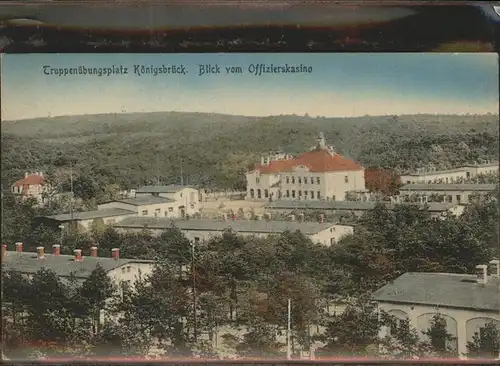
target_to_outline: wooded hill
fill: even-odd
[[[498,115],[449,115],[367,116],[355,118],[332,118],[289,115],[266,117],[250,117],[200,113],[161,112],[120,114],[71,116],[2,122],[2,185],[7,187],[27,171],[57,172],[64,177],[73,163],[75,175],[88,177],[97,188],[116,183],[122,188],[130,188],[149,182],[180,183],[181,171],[185,182],[215,188],[245,188],[244,172],[259,159],[259,154],[278,148],[298,154],[314,144],[318,132],[324,132],[328,143],[334,145],[337,151],[358,161],[366,167],[377,167],[411,169],[433,163],[441,169],[483,159],[496,160],[498,155]]]

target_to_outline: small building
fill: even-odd
[[[48,187],[46,183],[42,172],[38,172],[30,174],[26,172],[24,178],[20,179],[13,183],[11,187],[11,191],[13,194],[21,196],[25,198],[35,198],[40,204],[44,202],[44,193],[48,191]]]
[[[50,227],[63,229],[65,232],[70,230],[81,231],[85,231],[89,230],[94,226],[102,226],[111,225],[122,220],[126,217],[133,216],[137,216],[137,212],[130,210],[119,208],[103,208],[103,209],[92,211],[66,213],[55,215],[36,218],[36,222],[46,225]]]
[[[162,217],[176,217],[180,208],[175,206],[176,202],[174,200],[167,198],[149,195],[145,195],[133,198],[120,199],[100,204],[98,204],[98,211],[105,209],[121,209],[135,212],[139,216]]]
[[[297,201],[281,200],[266,204],[265,208],[266,212],[281,214],[301,213],[323,212],[328,214],[349,215],[359,217],[365,213],[374,209],[377,203],[373,202],[353,201],[344,201],[340,202],[328,201]],[[464,206],[452,203],[429,203],[421,205],[422,209],[426,209],[430,212],[432,217],[440,217],[446,214],[453,214],[460,217],[464,210]],[[382,203],[390,210],[394,209],[395,205],[391,203]]]
[[[149,260],[128,259],[120,258],[118,249],[113,250],[112,258],[97,257],[97,249],[95,246],[88,255],[84,255],[80,252],[76,251],[74,256],[60,254],[60,246],[55,244],[51,254],[46,254],[44,248],[39,248],[38,253],[22,251],[22,244],[18,243],[16,250],[8,251],[4,243],[2,247],[2,266],[5,270],[17,272],[30,277],[43,268],[52,271],[58,276],[65,280],[69,279],[72,276],[80,282],[84,282],[96,268],[98,264],[103,268],[119,291],[132,286],[137,279],[149,275],[152,271],[154,262]]]
[[[379,311],[384,311],[400,320],[409,320],[412,327],[416,329],[421,338],[425,340],[422,333],[430,328],[433,317],[438,313],[445,319],[448,333],[457,338],[447,345],[455,349],[462,358],[467,352],[467,342],[472,341],[475,334],[482,335],[486,324],[493,322],[500,330],[500,285],[499,281],[500,271],[498,261],[491,261],[489,266],[485,265],[478,266],[478,275],[443,273],[406,273],[377,291],[371,296],[377,305]],[[384,327],[381,331],[381,337],[391,333],[391,329]]]
[[[266,237],[269,235],[280,234],[286,231],[294,232],[299,231],[308,237],[314,242],[329,246],[336,243],[344,236],[353,233],[353,227],[348,225],[336,225],[331,223],[286,221],[248,220],[211,220],[205,219],[173,220],[162,218],[130,217],[112,226],[119,232],[135,232],[147,229],[158,235],[170,227],[177,227],[184,233],[189,240],[194,242],[208,240],[213,237],[221,236],[225,230],[230,229],[239,235],[248,236]]]
[[[312,147],[310,151],[305,152],[296,157],[282,153],[274,153],[261,159],[261,164],[257,166],[246,174],[247,182],[247,200],[321,200],[344,201],[350,192],[355,192],[358,196],[362,191],[365,195],[365,185],[364,168],[356,162],[337,153],[332,146],[327,146],[322,132],[317,139],[316,146]]]
[[[191,216],[199,212],[200,191],[190,186],[174,185],[165,185],[163,186],[144,186],[135,190],[135,198],[141,198],[150,196],[168,198],[173,202],[173,211],[170,211],[166,217],[184,217],[186,214]]]
[[[401,182],[404,184],[429,184],[442,183],[446,184],[459,183],[476,177],[479,175],[490,174],[498,172],[499,164],[498,162],[487,162],[489,163],[468,165],[456,168],[443,170],[437,170],[434,168],[422,168],[413,173],[405,174],[401,175]]]
[[[408,184],[403,186],[399,190],[399,195],[392,198],[396,202],[407,202],[411,201],[422,202],[443,202],[460,204],[461,203],[469,203],[473,201],[475,196],[479,196],[489,194],[495,190],[495,184]]]

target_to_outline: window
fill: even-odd
[[[173,207],[169,207],[168,210],[169,212],[173,212]]]
[[[180,195],[181,199],[183,197],[183,193],[181,191]]]
[[[126,269],[127,267],[127,272],[130,273],[131,271],[131,266],[127,266]]]
[[[461,201],[461,195],[456,195],[456,199],[459,204]]]
[[[311,199],[314,199],[314,191],[310,191],[311,197]]]
[[[269,197],[269,193],[267,189],[266,190],[265,188],[264,193],[265,198],[268,198]]]
[[[335,238],[331,238],[330,241],[330,245],[335,245],[336,241]]]
[[[317,177],[316,181],[318,185],[319,183],[320,185],[320,177]]]
[[[292,190],[292,198],[295,198],[295,190]]]
[[[334,194],[332,197],[333,202],[334,201],[336,200],[336,196]]]
[[[162,211],[158,208],[159,209],[155,209],[155,216],[159,216],[161,212]]]
[[[344,182],[347,183],[349,182],[349,179],[347,175],[344,177]]]
[[[292,184],[295,184],[295,177],[292,177]]]
[[[250,197],[253,199],[255,196],[255,192],[253,188],[251,189],[250,190]]]
[[[301,184],[302,182],[302,181],[301,177],[298,177],[298,183]]]
[[[408,184],[412,183],[408,180],[405,182]]]
[[[298,196],[301,197],[302,196],[302,192],[300,189],[298,192]]]
[[[471,176],[470,172],[466,172],[466,177],[469,178],[470,178],[470,174]]]
[[[308,191],[304,191],[305,198],[306,197],[308,196]]]
[[[260,198],[258,199],[262,198],[261,190],[259,189],[257,189],[257,198]]]
[[[288,176],[286,178],[286,183],[289,184],[290,182],[290,180]]]
[[[446,179],[446,183],[449,183],[449,180],[447,176]]]
[[[168,216],[168,212],[166,210],[164,213],[165,218],[166,217]]]
[[[194,239],[195,243],[197,243],[201,240],[200,239],[199,237],[195,237]]]
[[[142,213],[143,216],[147,216],[148,214],[148,210],[143,210]]]
[[[124,267],[122,267],[122,274],[124,274],[126,270],[126,268]]]
[[[307,184],[307,177],[304,177],[304,184]]]
[[[260,184],[260,178],[258,177],[256,177],[256,184]]]
[[[453,197],[450,195],[448,195],[447,198],[447,202],[451,203],[453,201]]]
[[[290,192],[288,189],[286,192],[286,197],[290,197]]]
[[[320,199],[321,197],[320,191],[317,191],[317,198]]]

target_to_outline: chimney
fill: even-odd
[[[488,279],[487,266],[488,265],[477,265],[476,268],[477,279],[477,283],[483,284],[487,284]]]
[[[91,248],[91,256],[93,257],[97,257],[98,255],[98,247],[94,246],[92,247]]]
[[[29,173],[27,172],[25,172],[25,178],[28,177]]]
[[[320,223],[324,223],[325,221],[325,216],[324,214],[320,214],[319,217],[319,221]]]
[[[37,247],[38,260],[39,259],[43,259],[45,258],[44,253],[44,247]]]
[[[489,262],[488,271],[488,276],[493,277],[500,278],[500,262],[498,259],[494,259]]]
[[[113,248],[112,251],[112,258],[116,260],[119,260],[119,248]]]
[[[53,255],[58,256],[60,255],[60,246],[59,244],[55,244],[51,247],[53,247]]]
[[[2,244],[2,261],[6,256],[7,246],[6,244]]]
[[[290,221],[295,221],[295,215],[291,214],[293,215],[290,215]]]
[[[16,250],[16,252],[20,252],[19,253],[23,251],[23,243],[21,242],[16,242],[15,244]]]
[[[80,249],[75,249],[74,252],[74,261],[77,262],[82,261],[82,250]]]

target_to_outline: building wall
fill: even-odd
[[[427,183],[433,183],[437,182],[444,183],[453,183],[462,179],[467,179],[468,177],[467,173],[464,169],[464,171],[458,171],[437,173],[429,172],[427,174],[417,175],[402,175],[401,180],[404,184],[413,183],[418,183],[422,184]]]
[[[430,196],[435,195],[443,197],[445,202],[458,204],[461,203],[469,203],[476,194],[484,195],[490,192],[486,192],[469,191],[461,190],[437,191],[427,190],[406,190],[400,189],[400,195],[395,197],[395,202],[404,202],[410,198],[410,196],[420,196],[422,202],[428,202]]]
[[[142,205],[138,206],[124,203],[120,202],[112,202],[98,205],[98,209],[117,208],[124,209],[136,212],[138,216],[157,217],[166,217],[177,218],[181,217],[181,207],[186,205],[184,201],[176,201],[174,202],[170,202],[146,205]],[[189,204],[186,209],[186,213],[191,214],[195,213],[197,205],[193,205],[193,209]]]
[[[258,171],[253,171],[248,173],[247,174],[247,191],[246,198],[250,200],[269,200],[269,198],[275,199],[279,199],[280,183],[280,174],[262,174]]]
[[[192,188],[187,187],[175,193],[159,193],[157,196],[170,199],[174,201],[165,205],[173,210],[167,209],[167,214],[165,215],[162,209],[160,216],[165,217],[170,217],[177,218],[182,216],[181,211],[179,207],[184,206],[186,214],[191,215],[199,212],[199,191]],[[151,193],[136,193],[136,197],[151,196]],[[154,216],[154,212],[153,214],[149,216]]]
[[[354,229],[352,226],[344,225],[332,225],[332,227],[313,235],[307,235],[313,242],[329,246],[336,243],[344,236],[353,233]],[[224,231],[212,230],[181,230],[190,241],[206,241],[212,238],[221,236]],[[246,236],[253,236],[263,238],[273,234],[266,233],[249,232],[237,232],[237,235]],[[145,228],[115,228],[119,232],[140,232]],[[160,235],[165,229],[159,229],[146,228],[149,230],[155,235]]]
[[[108,275],[111,279],[114,284],[121,293],[121,283],[127,280],[132,289],[134,284],[139,278],[144,279],[153,272],[153,263],[142,263],[130,262],[132,263],[127,263],[108,272]]]
[[[458,338],[455,345],[459,353],[459,357],[463,357],[467,352],[467,342],[473,341],[474,332],[479,332],[479,328],[485,326],[488,322],[493,321],[500,327],[500,313],[466,310],[442,307],[438,310],[435,306],[411,304],[378,303],[378,309],[383,310],[401,319],[409,319],[411,326],[416,329],[422,340],[427,338],[421,333],[430,328],[433,316],[439,312],[447,321],[447,331],[453,336]],[[390,329],[382,328],[380,334],[383,337],[388,333]]]
[[[343,237],[354,233],[354,227],[347,225],[334,225],[328,229],[322,231],[310,237],[313,242],[325,245],[326,246],[335,245]]]

